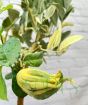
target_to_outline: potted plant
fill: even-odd
[[[47,72],[40,70],[38,70],[38,68],[45,60],[44,56],[50,52],[55,53],[59,56],[60,56],[65,53],[68,49],[70,45],[84,38],[80,35],[71,35],[71,30],[66,27],[73,26],[73,23],[65,21],[69,14],[74,11],[74,9],[71,3],[71,0],[21,0],[21,2],[19,5],[21,9],[21,13],[10,4],[9,6],[5,7],[0,6],[1,10],[0,11],[3,12],[3,11],[8,9],[8,16],[3,20],[2,25],[0,31],[0,40],[1,38],[0,52],[0,99],[7,100],[7,91],[6,87],[5,82],[2,76],[2,67],[5,66],[10,67],[12,71],[4,77],[7,79],[11,79],[12,81],[12,89],[14,93],[18,98],[17,103],[17,105],[23,105],[23,100],[25,96],[29,95],[37,99],[44,99],[48,98],[59,90],[62,86],[65,81],[70,81],[68,82],[73,83],[72,79],[63,77],[63,72],[59,71],[55,74],[50,74]],[[0,2],[1,5],[3,3],[1,2]]]

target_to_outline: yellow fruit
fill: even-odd
[[[63,75],[61,71],[59,71],[55,74],[50,74],[44,71],[35,69],[36,68],[27,68],[20,70],[17,75],[16,77],[17,81],[18,84],[23,91],[29,95],[38,99],[44,99],[49,97],[59,90],[65,81],[69,81],[71,80],[67,78],[65,79],[64,80]]]

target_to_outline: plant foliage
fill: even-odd
[[[12,79],[12,89],[16,96],[24,98],[27,94],[18,86],[16,76],[18,72],[22,69],[30,66],[34,67],[38,67],[45,61],[44,57],[48,52],[52,52],[52,51],[60,55],[66,52],[70,45],[84,38],[80,35],[71,35],[71,32],[70,27],[73,26],[73,23],[69,22],[66,21],[67,17],[73,12],[74,12],[74,8],[71,3],[72,0],[21,0],[20,6],[21,10],[21,13],[18,9],[14,9],[12,4],[10,4],[5,7],[3,5],[2,1],[0,0],[0,14],[4,11],[8,10],[8,16],[2,21],[2,25],[0,27],[0,38],[1,42],[0,47],[0,67],[7,66],[11,68],[12,69],[11,73],[10,73],[5,76],[7,80],[8,79]],[[0,99],[7,99],[7,92],[5,82],[2,76],[2,73],[0,69]],[[51,95],[57,91],[57,89],[52,93],[48,92],[48,94],[50,93]],[[44,94],[45,95],[44,98],[46,98],[46,95]],[[37,95],[36,98],[39,98]]]

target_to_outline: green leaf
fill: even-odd
[[[14,5],[10,4],[5,7],[2,7],[0,10],[0,14],[4,11],[8,10],[14,7],[12,6]]]
[[[81,40],[82,38],[83,40],[83,36],[79,35],[73,35],[66,38],[66,39],[62,41],[62,42],[58,48],[57,51],[61,54],[67,51],[68,47],[74,43],[75,43]]]
[[[73,8],[71,4],[71,1],[73,0],[55,0],[56,4],[57,2],[57,9],[58,7],[57,11],[58,9],[58,14],[61,21],[64,21],[67,17],[73,10]]]
[[[45,49],[47,48],[47,42],[44,41],[46,40],[42,40],[41,39],[40,44],[44,50]]]
[[[58,22],[59,15],[57,14],[59,14],[58,11],[55,11],[54,15],[51,17],[51,22],[56,26]]]
[[[10,66],[16,62],[19,56],[21,48],[21,46],[20,42],[17,38],[11,37],[4,45],[0,46],[0,65],[5,66]]]
[[[13,77],[12,73],[13,72],[9,73],[5,75],[5,79],[10,80],[8,79],[12,79],[12,75]]]
[[[69,6],[68,9],[67,9],[63,19],[65,20],[69,15],[70,13],[74,11],[74,7],[73,6]]]
[[[18,86],[18,84],[17,84],[16,76],[18,72],[17,72],[18,70],[16,70],[16,68],[14,68],[12,69],[12,75],[14,76],[12,77],[12,89],[14,93],[18,97],[24,98],[26,96],[28,95]],[[15,69],[15,70],[14,70]]]
[[[63,32],[62,35],[61,42],[71,34],[71,31],[65,31],[67,32]]]
[[[55,5],[51,5],[48,9],[44,10],[44,15],[45,19],[48,19],[54,15],[56,8],[56,6]]]
[[[57,11],[58,17],[59,17],[61,21],[63,21],[65,13],[65,10],[63,6],[59,3],[58,3],[57,7]]]
[[[11,25],[12,24],[10,18],[8,17],[5,19],[4,19],[2,24],[3,28],[3,29],[8,30],[8,29]]]
[[[26,44],[29,46],[31,45],[31,41],[32,35],[32,30],[28,30],[24,32],[22,36]]]
[[[60,4],[60,5],[66,9],[67,9],[69,5],[70,5],[72,0],[56,0],[54,1]]]
[[[16,19],[19,18],[19,12],[17,10],[13,9],[9,9],[8,12],[9,17],[12,22]]]
[[[23,1],[21,1],[21,8],[26,11],[27,9],[27,4]]]
[[[16,24],[14,24],[12,28],[12,35],[17,38],[22,42],[23,42],[23,39],[21,35],[19,35],[20,25]]]
[[[47,49],[51,49],[51,50],[55,48],[60,44],[61,38],[61,30],[62,32],[61,23],[59,26],[59,29],[55,31],[53,35],[51,36],[48,44]]]
[[[5,100],[7,100],[7,91],[5,82],[3,78],[2,74],[1,70],[2,71],[1,69],[3,68],[0,66],[0,99]]]
[[[29,53],[24,59],[23,63],[28,66],[32,66],[37,67],[41,65],[43,61],[43,52],[37,52],[33,53]]]
[[[55,0],[59,2],[57,3],[60,3],[64,8],[64,0]]]
[[[36,21],[41,24],[42,24],[42,22],[46,20],[51,18],[54,14],[56,10],[56,6],[55,5],[51,5],[40,14],[36,17]]]
[[[64,7],[67,9],[71,3],[72,0],[63,0],[64,2]]]
[[[32,0],[31,4],[32,3],[33,4],[35,5],[32,6],[36,6],[37,12],[40,13],[44,11],[46,9],[45,2],[44,0],[38,0],[34,1],[34,4]]]

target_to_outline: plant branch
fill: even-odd
[[[17,104],[18,105],[24,105],[24,98],[22,98],[18,97]]]

